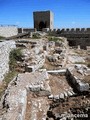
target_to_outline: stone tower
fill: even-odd
[[[35,28],[39,31],[40,31],[44,28],[54,29],[53,28],[53,21],[54,23],[53,17],[53,13],[50,11],[35,11],[37,12],[33,12],[34,25],[34,29]]]

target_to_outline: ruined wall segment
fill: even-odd
[[[0,36],[6,37],[10,37],[18,34],[18,30],[17,26],[0,26]]]
[[[7,109],[7,113],[6,111],[1,117],[0,115],[1,120],[25,120],[25,116],[27,101],[27,92],[31,92],[31,91],[35,92],[39,91],[37,92],[42,92],[46,94],[49,93],[49,89],[50,89],[48,85],[47,86],[48,74],[46,71],[41,71],[43,72],[34,72],[33,74],[31,73],[24,73],[18,74],[18,76],[13,79],[9,84],[7,90],[5,92],[4,96],[3,96],[1,101],[5,103],[3,107]],[[35,119],[31,119],[29,120],[33,120]],[[7,107],[8,105],[8,109]],[[15,83],[17,84],[14,84]]]
[[[9,55],[10,51],[14,48],[16,48],[15,42],[13,41],[3,41],[5,42],[0,42],[0,82],[4,79],[4,75],[9,71],[9,63],[8,65],[9,61]]]

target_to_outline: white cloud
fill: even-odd
[[[19,25],[21,23],[17,21],[16,24],[17,25]]]
[[[75,24],[77,23],[74,21],[72,21],[73,26]]]

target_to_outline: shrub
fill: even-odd
[[[0,39],[4,39],[6,37],[0,36]]]
[[[40,37],[41,36],[37,33],[34,33],[32,37],[34,39],[39,39]]]
[[[15,69],[17,65],[17,61],[22,61],[22,54],[21,49],[14,49],[10,52],[9,59],[10,60],[9,63],[10,70],[14,70]]]
[[[62,39],[55,37],[48,37],[49,42],[50,41],[55,41],[53,42],[59,41],[57,40],[64,41]]]
[[[8,86],[8,85],[12,79],[16,76],[17,76],[18,73],[16,71],[12,71],[6,74],[2,84],[0,87],[0,101],[2,97],[5,92],[5,91]]]
[[[90,63],[89,63],[87,65],[90,69]]]

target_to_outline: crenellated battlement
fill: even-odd
[[[52,29],[54,30],[50,29],[50,32],[55,32],[63,34],[90,34],[90,28],[64,28],[60,29]]]
[[[54,29],[49,31],[50,36],[51,35],[63,37],[66,37],[68,41],[70,46],[76,46],[80,45],[82,47],[80,48],[86,49],[86,46],[90,46],[90,28],[63,28],[61,29]]]

